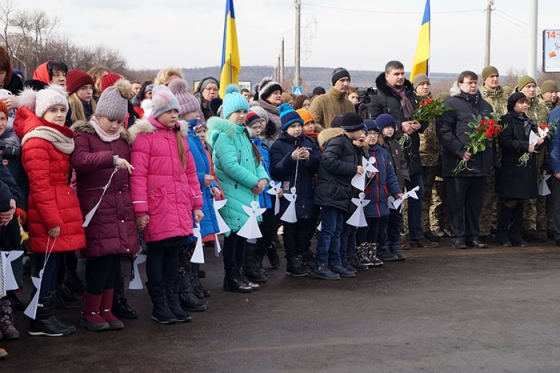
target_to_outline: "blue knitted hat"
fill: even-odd
[[[370,119],[366,119],[365,121],[364,119],[364,124],[366,125],[368,132],[371,131],[373,131],[380,132],[380,131],[375,121]]]
[[[295,123],[300,123],[303,127],[304,123],[303,120],[299,114],[288,104],[285,103],[279,106],[278,111],[280,116],[281,122],[281,130],[286,131],[291,125]]]
[[[245,97],[239,93],[239,88],[235,85],[231,84],[226,87],[225,92],[226,94],[223,100],[222,106],[223,110],[223,117],[227,119],[231,114],[237,111],[242,110],[249,111],[249,106],[247,101]]]
[[[377,117],[375,121],[379,129],[379,132],[382,132],[385,127],[391,127],[396,128],[396,124],[395,120],[391,115],[387,114],[382,114]]]

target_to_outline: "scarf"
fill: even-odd
[[[387,82],[387,84],[391,89],[400,99],[400,104],[403,110],[404,116],[408,119],[412,117],[414,110],[414,109],[411,103],[407,97],[405,93],[405,88],[404,84],[400,87],[398,88],[391,85]]]
[[[122,131],[122,125],[115,134],[111,135],[108,134],[100,127],[98,119],[94,116],[92,116],[90,120],[90,122],[95,130],[97,134],[103,142],[111,142],[119,139]]]
[[[65,154],[69,155],[73,152],[74,148],[74,142],[73,138],[68,137],[64,135],[60,132],[55,129],[45,126],[39,126],[25,135],[22,140],[22,148],[26,141],[32,138],[39,138],[49,142],[59,151]]]
[[[532,130],[536,130],[537,125],[533,122],[531,118],[527,117],[526,115],[518,114],[517,112],[513,111],[509,113],[513,116],[513,117],[522,122],[523,122],[523,127],[524,133],[527,139],[528,139]]]

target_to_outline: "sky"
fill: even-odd
[[[51,16],[61,19],[56,33],[69,37],[77,44],[83,46],[103,45],[119,51],[127,60],[129,69],[157,69],[170,66],[185,68],[215,66],[220,65],[226,0],[102,0],[86,1],[64,0],[19,0],[13,3],[16,10],[44,9]],[[401,60],[408,72],[412,63],[425,4],[425,0],[401,0],[397,1],[377,0],[302,0],[301,66],[330,67],[344,66],[349,70],[382,70],[388,60]],[[444,0],[431,0],[431,72],[456,73],[465,70],[481,71],[484,66],[485,25],[487,0],[454,1]],[[285,66],[294,66],[295,13],[294,0],[234,0],[241,65],[276,65],[280,51],[281,39],[285,39]],[[491,63],[501,71],[512,69],[517,72],[527,71],[528,17],[528,0],[495,0],[492,22]],[[542,29],[560,29],[558,0],[539,0],[539,16],[538,69],[542,64]]]

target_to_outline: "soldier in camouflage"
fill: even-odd
[[[539,101],[542,105],[546,107],[549,114],[552,109],[560,106],[560,101],[558,98],[558,85],[552,80],[547,80],[542,83],[541,88],[541,93],[539,96]]]
[[[547,222],[546,201],[545,197],[539,196],[538,200],[528,200],[525,202],[522,226],[523,231],[522,234],[524,239],[539,242],[543,242],[547,241]],[[518,84],[515,90],[524,93],[528,100],[529,107],[527,115],[530,118],[539,126],[547,123],[548,119],[548,110],[544,105],[540,104],[536,92],[536,82],[532,77],[525,75],[519,79]],[[538,174],[541,175],[543,170],[549,169],[544,163],[546,149],[543,149],[535,154],[537,163]]]
[[[442,147],[436,135],[435,123],[435,119],[432,119],[423,133],[419,134],[420,140],[420,144],[419,148],[422,170],[422,177],[425,190],[421,215],[421,222],[424,232],[425,237],[433,241],[439,241],[440,237],[432,233],[432,225],[430,221],[430,209],[433,204],[432,198],[434,189],[434,182],[436,177],[441,175],[441,157]],[[432,96],[430,91],[431,87],[429,77],[423,74],[419,74],[414,77],[413,86],[419,102]],[[443,222],[436,221],[432,224],[438,228],[443,228]]]
[[[507,98],[504,94],[502,88],[499,84],[499,72],[495,66],[488,66],[483,69],[482,74],[483,83],[481,88],[484,98],[493,108],[493,112],[497,113],[500,117],[507,113]],[[492,169],[490,176],[487,179],[487,187],[482,210],[479,220],[480,228],[480,238],[488,242],[495,242],[495,237],[491,232],[491,226],[493,217],[497,212],[497,197],[495,188],[496,182],[496,169]],[[495,163],[499,168],[500,162],[500,151],[497,151],[498,156]]]

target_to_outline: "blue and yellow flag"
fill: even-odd
[[[223,42],[220,81],[220,95],[223,99],[225,95],[225,88],[230,84],[238,84],[238,76],[241,70],[238,46],[233,0],[226,0],[226,7]]]
[[[416,50],[414,58],[410,77],[410,81],[413,82],[415,76],[419,74],[424,74],[428,75],[428,63],[430,56],[430,0],[426,0],[426,3],[421,26]]]

